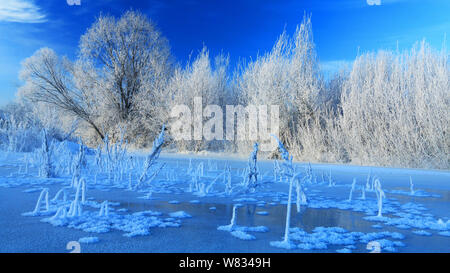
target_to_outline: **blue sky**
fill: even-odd
[[[80,0],[82,5],[69,5],[66,3],[77,0],[0,0],[0,106],[14,99],[17,88],[21,83],[18,78],[21,60],[33,54],[38,48],[46,46],[52,48],[59,54],[75,59],[79,38],[101,12],[118,16],[127,9],[134,8],[148,15],[156,24],[169,41],[176,60],[184,64],[192,53],[196,54],[205,44],[213,56],[221,52],[230,54],[232,65],[242,58],[253,58],[269,50],[285,27],[290,35],[302,18],[304,11],[312,13],[313,32],[320,61],[324,70],[333,70],[339,65],[351,61],[360,52],[382,49],[395,49],[398,45],[400,49],[410,48],[415,41],[425,38],[433,46],[440,49],[446,33],[450,35],[450,1],[446,0],[261,0],[155,0],[143,1],[121,0]]]

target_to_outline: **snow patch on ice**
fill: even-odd
[[[90,244],[99,242],[99,238],[97,237],[83,237],[78,240],[79,244],[80,243]]]

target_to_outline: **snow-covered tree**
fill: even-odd
[[[238,88],[241,94],[241,102],[246,105],[278,105],[280,109],[280,137],[282,142],[286,143],[289,147],[297,146],[296,139],[298,131],[298,126],[308,124],[313,117],[318,106],[318,98],[322,85],[312,32],[311,17],[305,14],[302,22],[297,28],[292,38],[283,32],[271,51],[253,61],[244,67],[240,78],[237,82]]]
[[[207,105],[213,105],[224,106],[228,98],[228,78],[227,71],[229,60],[228,56],[220,55],[215,58],[214,66],[212,65],[207,48],[204,47],[192,63],[188,63],[185,68],[177,68],[169,82],[168,89],[171,98],[169,108],[170,109],[177,105],[184,105],[188,106],[191,112],[190,120],[198,118],[203,122],[209,118],[203,117],[203,113],[194,113],[195,109],[195,98],[202,98],[199,104],[204,111]],[[208,140],[198,140],[188,141],[178,140],[176,143],[178,148],[199,151],[208,147]],[[191,136],[195,139],[196,132],[194,132],[194,120],[191,125]],[[202,136],[203,132],[199,132]]]
[[[112,131],[111,135],[121,127],[128,124],[127,130],[131,137],[137,134],[149,133],[146,127],[138,125],[141,120],[159,113],[161,106],[160,102],[164,97],[161,93],[170,74],[170,49],[167,41],[152,22],[139,12],[126,11],[119,20],[110,16],[101,15],[80,39],[80,53],[78,59],[73,63],[66,58],[61,58],[52,50],[48,48],[42,48],[33,55],[25,60],[22,65],[21,78],[26,82],[19,92],[22,97],[31,101],[47,103],[85,122],[90,128],[94,130],[98,138],[103,139],[105,134]]]
[[[348,79],[343,85],[342,104],[342,113],[340,120],[343,137],[347,139],[345,145],[352,159],[358,162],[395,165],[400,166],[448,166],[450,150],[449,130],[450,118],[450,75],[448,53],[445,48],[440,53],[431,49],[428,44],[422,42],[409,51],[399,52],[381,51],[377,53],[366,53],[357,58]]]

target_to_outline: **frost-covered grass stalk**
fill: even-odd
[[[49,178],[52,177],[53,173],[51,161],[51,156],[50,147],[49,147],[47,131],[44,128],[42,131],[42,146],[40,150],[41,161],[41,165],[39,171],[40,176],[45,178]]]
[[[79,151],[72,164],[72,177],[71,186],[73,187],[77,187],[80,177],[82,168],[85,163],[85,150],[83,145],[80,141],[79,147]]]
[[[193,158],[189,158],[189,165],[187,171],[188,174],[191,174],[193,172],[192,159]]]
[[[248,191],[254,192],[257,186],[258,178],[257,158],[258,148],[258,143],[254,143],[254,149],[250,156],[248,160],[248,171],[247,175],[244,180],[244,184],[247,188]]]
[[[291,208],[291,204],[293,181],[295,179],[291,179],[291,181],[289,187],[289,193],[287,205],[286,219],[285,228],[284,242],[287,243],[289,243],[289,234],[290,222]]]
[[[131,190],[133,189],[132,182],[132,173],[130,170],[129,174],[128,185],[128,189]]]
[[[382,217],[382,206],[383,198],[385,198],[385,194],[381,187],[381,184],[379,179],[377,177],[374,182],[374,188],[376,192],[377,196],[378,204],[378,212],[377,216],[380,217]]]
[[[67,201],[67,194],[66,189],[68,188],[64,187],[58,191],[55,196],[51,201],[57,201],[61,194],[62,196],[63,194],[63,200],[64,202]]]
[[[232,217],[229,225],[221,226],[218,227],[219,230],[229,231],[230,232],[234,231],[236,226],[237,226],[237,210],[240,205],[238,204],[236,204],[233,206]]]
[[[79,182],[79,184],[78,186],[82,185],[81,186],[81,193],[82,203],[85,203],[86,199],[86,192],[87,188],[86,186],[86,182],[84,178],[81,178]]]
[[[371,171],[370,169],[366,180],[366,188],[367,190],[371,190],[370,180],[371,176]]]
[[[363,184],[363,186],[361,186],[362,195],[361,196],[362,201],[363,200],[367,199],[366,198],[365,194],[366,188]]]
[[[109,214],[109,211],[108,202],[106,199],[101,205],[100,210],[98,215],[101,216],[106,216],[106,218]]]
[[[294,179],[296,177],[293,177],[290,181],[289,188],[289,192],[287,206],[286,219],[285,228],[285,232],[283,241],[274,241],[270,242],[271,245],[277,247],[289,249],[295,248],[295,244],[291,242],[290,238],[289,237],[290,221],[291,209],[292,191]]]
[[[223,181],[225,185],[225,193],[228,195],[230,195],[232,192],[233,191],[231,178],[231,170],[230,166],[227,165],[226,169],[225,170],[224,180]]]
[[[274,182],[278,182],[279,180],[281,183],[281,175],[280,177],[281,170],[278,160],[275,160],[274,163],[273,171],[274,173]]]
[[[60,218],[66,218],[67,216],[67,210],[65,206],[60,206],[62,207],[59,207],[55,215],[52,217],[51,218],[52,221],[57,219]]]
[[[349,195],[348,201],[351,202],[352,200],[352,196],[353,192],[355,189],[356,182],[356,178],[354,178],[352,183],[351,188]]]
[[[197,195],[201,196],[205,196],[206,194],[206,187],[205,183],[199,183],[198,186],[198,191]]]
[[[203,162],[200,162],[197,167],[196,172],[197,176],[202,177],[204,176],[204,166]]]
[[[284,161],[282,162],[280,176],[285,176],[287,179],[292,178],[293,174],[294,176],[294,170],[292,162],[293,158],[289,153],[280,140],[274,135],[272,135],[275,139],[277,141],[279,150],[281,154],[281,156]]]
[[[207,192],[205,193],[209,193],[212,189],[215,184],[219,179],[219,178],[223,176],[224,177],[226,177],[226,171],[223,172],[216,176],[216,178],[207,186],[205,191]]]
[[[49,192],[48,188],[44,188],[41,192],[37,201],[35,208],[33,212],[33,214],[37,214],[42,211],[41,210],[43,200],[45,200],[45,207],[46,211],[49,211],[49,196],[48,198]]]
[[[302,205],[307,205],[307,199],[302,186],[304,179],[300,179],[300,173],[298,173],[291,179],[296,181],[296,202],[297,212],[300,212],[301,206]]]
[[[135,188],[138,188],[141,184],[147,177],[147,173],[150,168],[154,165],[156,164],[157,159],[158,159],[164,143],[164,135],[165,125],[163,124],[161,131],[158,137],[154,140],[152,148],[150,153],[147,157],[144,164],[144,168],[142,173]]]
[[[328,187],[332,187],[334,184],[333,180],[332,179],[331,168],[329,169],[328,180]]]
[[[310,182],[313,182],[314,175],[313,172],[312,167],[310,162],[308,162],[308,166],[306,168],[306,175]]]
[[[237,211],[238,205],[234,205],[233,207],[233,211],[232,216],[230,223],[230,230],[232,231],[236,225],[237,221]]]
[[[414,186],[411,175],[409,178],[410,178],[410,194],[413,195],[415,194]]]
[[[292,163],[293,157],[289,155],[289,153],[279,139],[274,135],[272,135],[276,140],[278,142],[279,150],[284,161],[282,165],[283,167],[282,173],[286,178],[290,177],[289,189],[286,215],[285,232],[283,241],[274,241],[269,243],[273,246],[289,249],[295,248],[295,244],[292,243],[289,238],[290,221],[292,196],[292,192],[293,184],[294,180],[298,180],[298,174],[294,176],[294,169]]]
[[[82,214],[82,206],[79,201],[80,197],[80,194],[82,194],[82,200],[86,199],[85,198],[85,185],[83,188],[82,184],[85,184],[84,179],[81,179],[77,186],[77,190],[76,191],[74,200],[70,205],[69,211],[67,216],[70,217],[81,216]]]

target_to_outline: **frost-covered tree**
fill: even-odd
[[[177,105],[187,105],[190,111],[190,117],[181,117],[183,118],[188,118],[191,125],[189,129],[191,133],[191,137],[195,139],[197,134],[203,135],[203,132],[195,132],[194,129],[195,118],[199,118],[202,123],[210,118],[204,117],[204,113],[195,113],[195,109],[200,109],[207,110],[206,105],[213,105],[224,106],[229,98],[228,89],[228,78],[227,71],[230,57],[222,55],[217,56],[213,65],[210,59],[209,52],[205,46],[203,48],[193,62],[187,64],[185,68],[177,68],[173,76],[170,80],[168,87],[168,92],[171,99],[169,106],[170,109]],[[203,140],[195,140],[191,141],[177,140],[176,143],[178,148],[199,151],[207,148],[210,142],[205,139]],[[195,98],[200,98],[199,107],[195,107]],[[180,117],[174,117],[178,120]]]
[[[342,114],[339,119],[343,136],[346,140],[345,146],[351,158],[356,162],[397,165],[398,166],[439,166],[444,167],[449,165],[450,143],[449,137],[450,111],[450,74],[448,52],[445,48],[440,52],[433,51],[426,42],[422,42],[409,51],[399,52],[381,51],[377,53],[367,53],[360,56],[355,60],[351,73],[343,85],[342,104]]]
[[[283,32],[271,51],[245,66],[237,83],[241,96],[241,102],[247,105],[280,105],[280,135],[281,141],[285,143],[290,147],[301,145],[300,143],[295,143],[299,125],[307,125],[314,117],[319,95],[322,85],[312,32],[311,17],[305,14],[302,22],[297,28],[292,38]]]
[[[19,90],[19,97],[26,101],[46,103],[63,111],[67,114],[75,116],[83,120],[93,128],[101,138],[104,138],[99,126],[96,122],[96,116],[100,113],[96,113],[94,107],[89,102],[89,95],[88,90],[77,88],[75,84],[75,79],[73,73],[73,65],[66,57],[59,58],[53,50],[48,48],[41,48],[30,57],[23,61],[20,76],[26,83]]]
[[[160,113],[164,106],[163,102],[167,99],[164,93],[165,87],[171,71],[171,62],[170,49],[167,39],[163,37],[153,22],[141,13],[134,11],[127,11],[118,19],[111,16],[100,16],[80,39],[80,56],[77,62],[76,77],[78,86],[92,91],[97,100],[102,100],[101,109],[104,113],[101,121],[114,133],[119,134],[119,128],[126,126],[128,137],[138,135],[149,140],[156,134],[164,118]],[[148,128],[148,124],[151,124],[152,128]]]
[[[147,127],[141,126],[142,120],[154,115],[160,117],[161,101],[164,97],[162,93],[167,80],[170,75],[170,49],[167,41],[152,22],[139,12],[127,11],[119,19],[109,16],[101,15],[80,39],[78,59],[71,63],[66,57],[61,58],[52,50],[48,48],[42,48],[33,55],[25,60],[22,65],[21,78],[26,82],[19,92],[22,97],[35,102],[44,102],[56,107],[66,113],[84,121],[89,127],[95,131],[97,138],[103,139],[106,133],[113,135],[118,128],[127,126],[129,136],[148,133]]]

